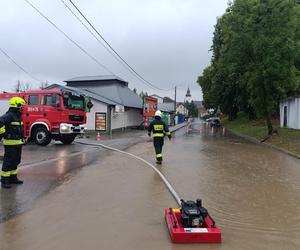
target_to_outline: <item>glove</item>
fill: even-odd
[[[171,140],[172,136],[170,135],[168,135],[169,140]]]
[[[151,134],[152,133],[148,132],[148,136],[151,136]]]

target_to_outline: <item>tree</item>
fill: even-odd
[[[293,93],[296,89],[296,76],[298,73],[295,67],[296,44],[300,42],[295,36],[300,25],[298,15],[300,14],[295,7],[294,2],[287,0],[262,0],[255,3],[252,9],[252,14],[249,18],[251,24],[251,28],[248,32],[254,37],[252,45],[253,47],[253,60],[249,63],[248,70],[248,85],[251,95],[251,101],[258,115],[265,118],[267,124],[269,136],[273,133],[273,126],[271,120],[272,116],[276,111],[279,101],[286,96],[288,92]]]
[[[24,83],[22,83],[19,79],[15,85],[14,84],[13,91],[17,93],[27,91],[32,89],[32,85],[29,83],[28,82]]]
[[[198,77],[197,83],[198,81],[198,83],[201,87],[203,94],[204,103],[204,107],[207,109],[214,108],[212,109],[216,109],[218,106],[217,98],[212,77],[213,77],[213,72],[212,74],[213,69],[212,66],[209,66],[203,71],[203,75]]]
[[[294,1],[286,0],[236,0],[232,3],[230,2],[225,14],[216,21],[212,47],[212,58],[211,65],[206,68],[197,80],[202,89],[206,108],[220,108],[222,112],[228,115],[229,119],[234,119],[239,111],[244,111],[252,117],[258,116],[265,119],[269,134],[273,133],[271,118],[277,113],[279,101],[288,96],[300,93],[300,6],[296,6]]]
[[[41,82],[39,89],[40,87],[40,89],[44,89],[48,87],[49,85],[48,81],[44,81],[46,82]]]
[[[186,108],[188,112],[188,116],[194,117],[198,117],[198,110],[194,102],[192,100],[191,103],[187,102],[185,104]]]

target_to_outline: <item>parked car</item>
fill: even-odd
[[[220,127],[221,125],[220,118],[218,117],[213,117],[209,118],[205,121],[209,122],[211,128],[212,127]]]

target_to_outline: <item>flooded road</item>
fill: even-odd
[[[163,217],[164,207],[176,207],[176,203],[156,173],[139,161],[114,152],[106,152],[102,157],[96,157],[84,168],[69,177],[47,195],[35,202],[32,209],[5,222],[0,224],[0,250],[39,249],[157,249],[292,249],[300,249],[300,161],[275,150],[254,144],[232,136],[225,136],[222,130],[214,131],[204,125],[195,124],[186,135],[186,129],[179,130],[172,141],[166,141],[163,151],[164,163],[159,168],[168,179],[182,199],[193,199],[202,198],[203,204],[209,211],[222,231],[223,244],[172,244]],[[152,142],[142,142],[127,150],[155,164]],[[79,161],[74,159],[72,165]],[[66,167],[70,164],[66,160]]]
[[[43,147],[31,144],[27,145],[23,148],[22,158],[22,162],[18,169],[19,169],[19,176],[25,183],[21,186],[15,186],[10,190],[4,190],[0,188],[0,223],[30,209],[35,201],[36,200],[46,194],[52,189],[63,183],[68,181],[77,171],[86,166],[90,165],[99,158],[103,158],[107,153],[107,151],[98,147],[90,146],[83,146],[76,143],[69,145],[64,145],[60,143],[50,143],[47,147]],[[135,138],[125,138],[111,139],[107,141],[100,141],[103,143],[125,149],[137,143],[137,142],[143,138],[138,137],[145,134],[143,131],[138,131],[133,134],[137,137]],[[0,144],[0,155],[3,156],[3,146]],[[0,165],[2,165],[2,159],[0,159]],[[126,133],[127,136],[132,134]],[[82,139],[77,140],[82,142]]]

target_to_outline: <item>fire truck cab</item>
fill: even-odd
[[[33,90],[19,93],[0,93],[0,115],[3,115],[9,107],[8,102],[11,97],[19,96],[25,99],[26,103],[22,110],[22,118],[25,137],[30,141],[32,141],[39,145],[47,146],[52,139],[61,141],[64,144],[68,144],[72,143],[77,135],[82,134],[86,131],[86,107],[92,105],[84,96],[70,91],[52,90]]]

